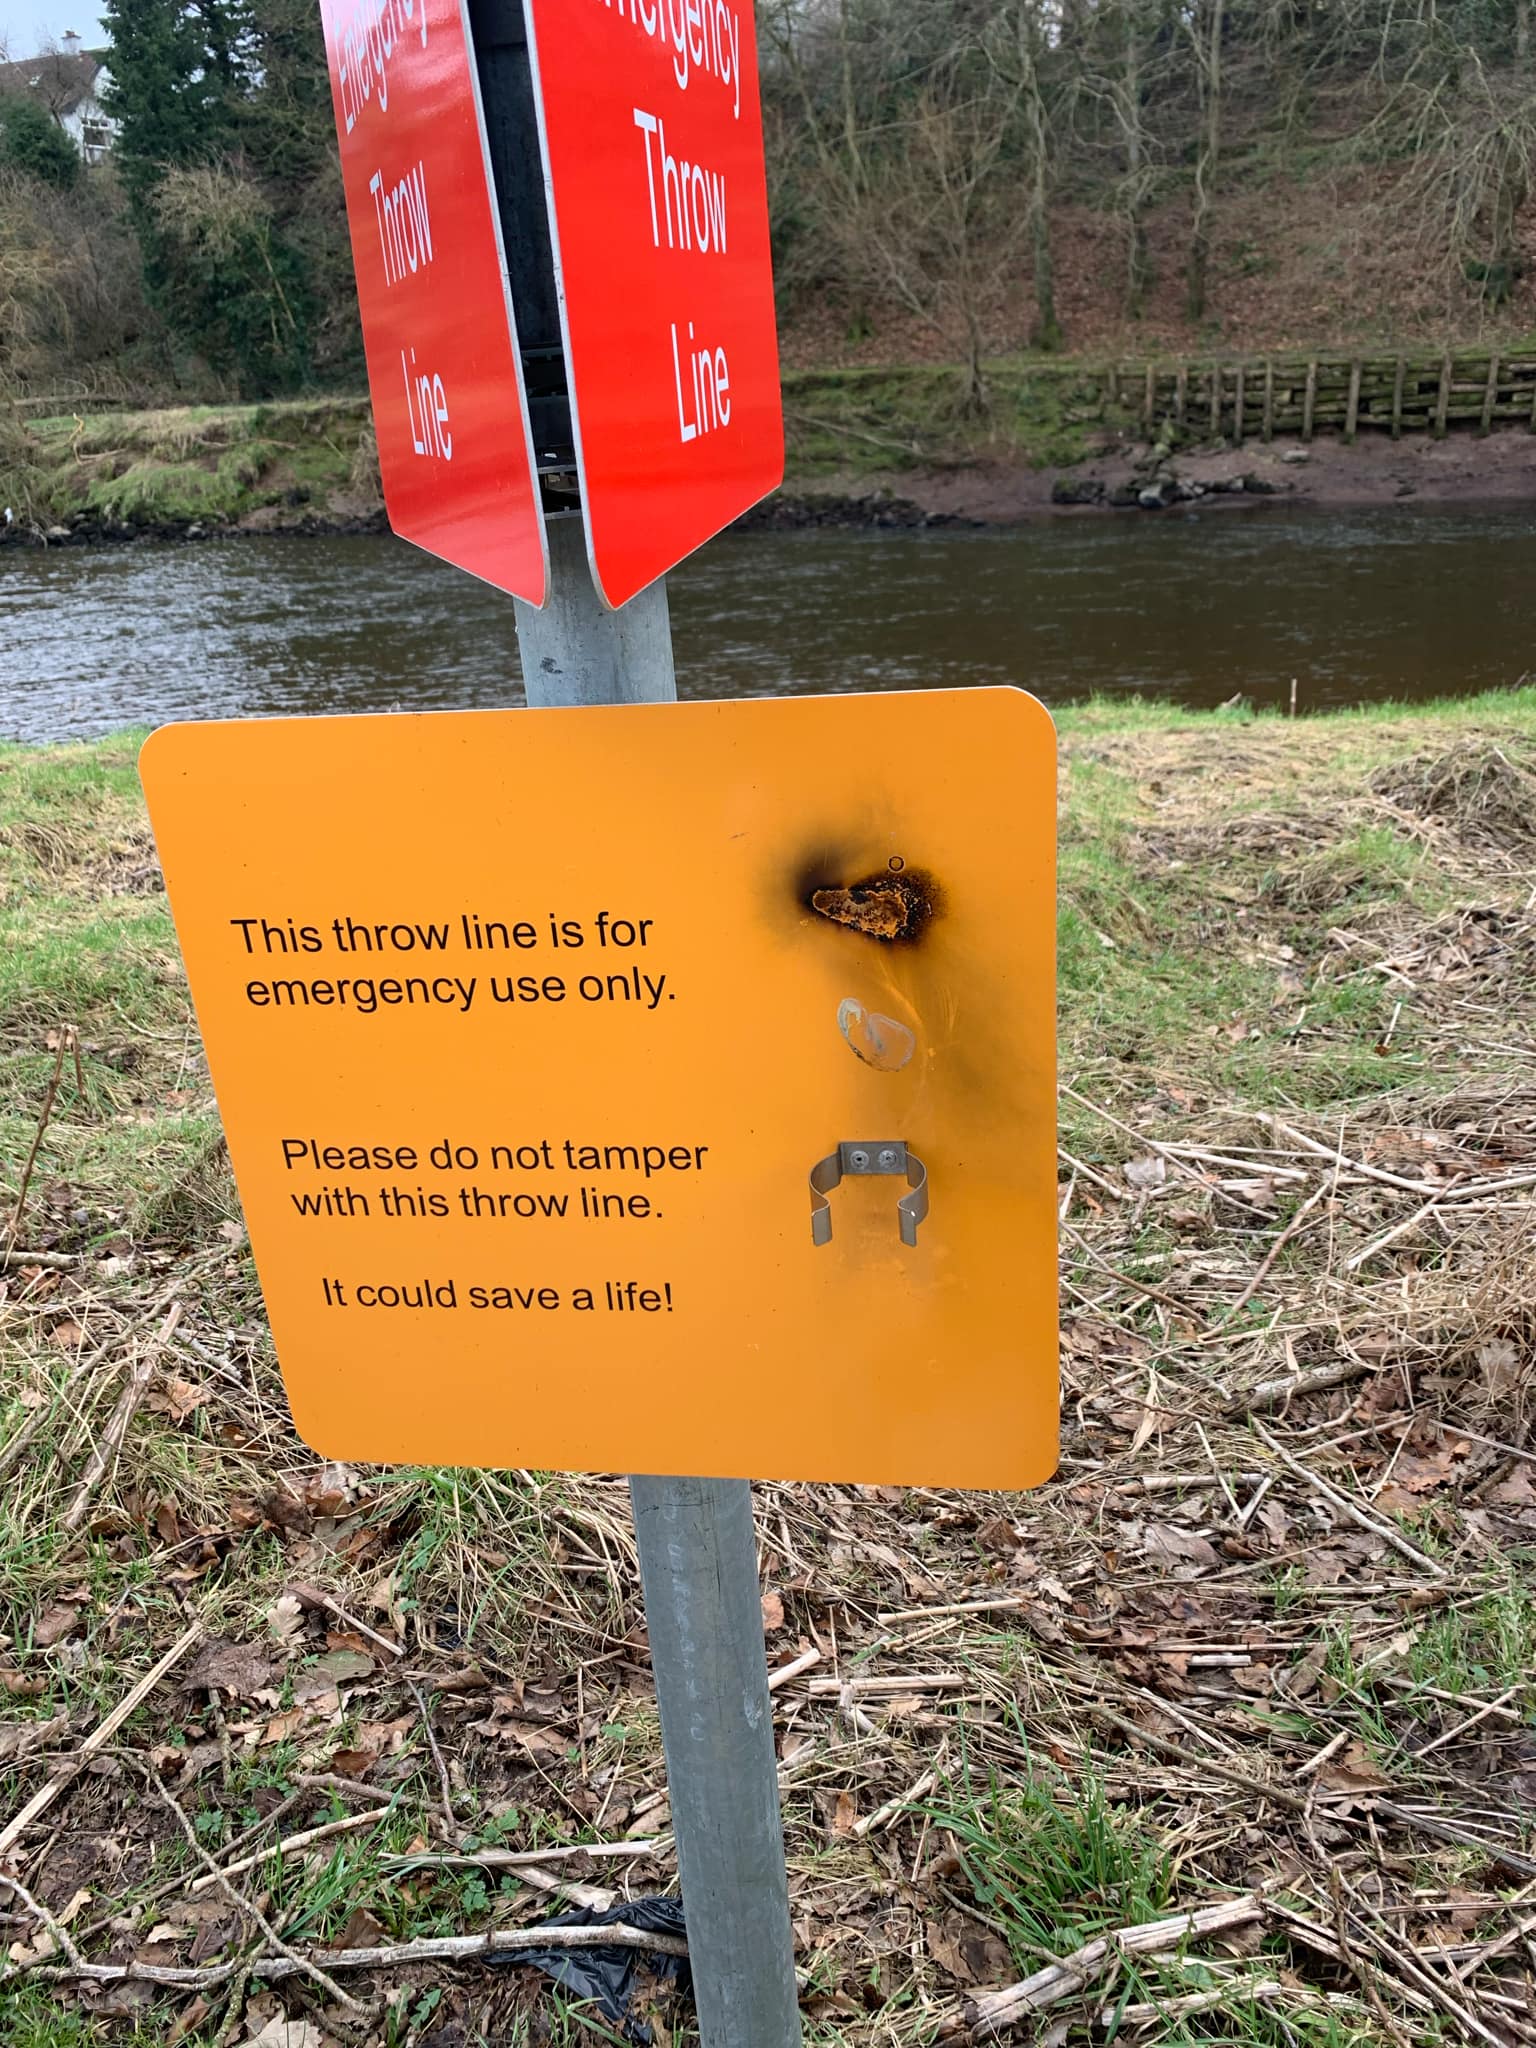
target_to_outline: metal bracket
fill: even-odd
[[[830,1242],[833,1234],[832,1208],[827,1198],[844,1177],[905,1176],[911,1192],[901,1197],[897,1205],[901,1242],[915,1248],[919,1226],[929,1213],[928,1174],[926,1166],[911,1152],[904,1141],[845,1141],[813,1167],[808,1178],[811,1192],[813,1242],[819,1247]]]

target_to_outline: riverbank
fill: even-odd
[[[1239,507],[1264,501],[1356,507],[1391,502],[1458,503],[1536,498],[1536,437],[1522,427],[1391,440],[1384,432],[1233,442],[1164,422],[1150,445],[1130,394],[1106,396],[1100,371],[1077,382],[1057,364],[1037,373],[1019,364],[998,367],[986,413],[967,411],[955,372],[932,368],[790,372],[785,379],[787,466],[785,488],[740,522],[745,530],[822,526],[879,527],[1004,524],[1060,513],[1163,511],[1191,503]],[[339,398],[253,406],[187,407],[157,411],[0,417],[0,544],[83,545],[241,533],[358,533],[386,529],[370,411],[364,399]]]
[[[807,2018],[854,2048],[970,2027],[985,1996],[1116,1930],[1184,1914],[1161,1952],[1113,1943],[1018,2001],[1069,2048],[1178,2021],[1186,2048],[1374,2048],[1455,2028],[1496,2040],[1533,1988],[1519,1929],[1536,1867],[1536,1488],[1536,689],[1487,698],[1295,720],[1098,703],[1063,712],[1060,917],[1063,1470],[1033,1496],[762,1485],[757,1494],[796,1937]],[[475,1938],[547,1916],[551,1882],[592,1903],[676,1886],[660,1746],[622,1481],[327,1466],[292,1436],[135,776],[132,737],[0,753],[0,1143],[10,1240],[0,1304],[0,1827],[51,1782],[49,1812],[20,1830],[0,2033],[28,2048],[275,2038],[282,2013],[307,2019],[306,2041],[452,2043],[541,2033],[555,1997],[544,1979],[475,1957]],[[87,1769],[82,1750],[158,1661],[165,1672]],[[333,1982],[371,2011],[339,2012]]]

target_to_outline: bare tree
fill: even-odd
[[[1210,249],[1210,227],[1221,146],[1223,103],[1222,59],[1227,0],[1196,0],[1184,21],[1192,48],[1200,114],[1200,121],[1194,172],[1194,192],[1187,265],[1187,311],[1192,322],[1203,321],[1207,310]]]
[[[1052,30],[1040,0],[1015,0],[987,39],[992,62],[1002,79],[1008,120],[1017,119],[1022,159],[1025,222],[1032,253],[1036,315],[1030,339],[1033,346],[1050,352],[1062,348],[1064,339],[1056,307],[1054,254],[1051,241],[1050,206],[1057,158],[1055,109],[1051,105],[1043,72]],[[1057,51],[1076,51],[1085,33],[1081,6],[1065,17]]]
[[[832,0],[813,12],[785,0],[763,21],[778,81],[788,93],[814,162],[793,195],[843,286],[903,309],[964,363],[965,404],[976,412],[987,406],[987,320],[1018,266],[1021,248],[1031,236],[1045,253],[1046,308],[1051,309],[1048,229],[1041,183],[1021,209],[1015,172],[1022,106],[1034,74],[1013,45],[1014,9],[1000,23],[989,7],[956,8],[950,0],[933,0],[903,15],[855,0]]]

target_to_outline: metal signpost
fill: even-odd
[[[666,1470],[681,1448],[708,1470],[1019,1487],[1047,1477],[1055,1460],[1053,736],[1040,707],[1008,690],[629,710],[676,699],[664,572],[780,481],[782,442],[752,10],[747,0],[321,0],[387,498],[396,531],[514,593],[527,712],[170,727],[147,744],[145,787],[284,1376],[301,1433],[329,1456]],[[704,2048],[796,2048],[800,2031],[750,1489],[746,1478],[634,1476],[630,1483],[698,2013]],[[580,1146],[558,1133],[662,1133],[671,1145]],[[618,1219],[602,1269],[571,1214]],[[606,1186],[550,1177],[601,1153]],[[488,1149],[526,1177],[481,1187]]]
[[[746,1479],[634,1476],[630,1483],[650,1653],[656,1688],[700,2032],[705,2048],[796,2048],[801,2036],[750,1483]],[[550,523],[550,596],[544,609],[517,604],[517,633],[529,707],[676,701],[676,687],[665,583],[656,580],[616,612],[602,606],[588,572],[581,525],[568,516]]]

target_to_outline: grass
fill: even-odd
[[[927,2048],[965,2002],[1115,1928],[1267,1886],[1252,1938],[1116,1960],[1038,2020],[1064,2040],[1339,2048],[1438,2038],[1444,2015],[1394,1960],[1453,1931],[1464,1955],[1508,1929],[1535,1846],[1519,1791],[1536,1703],[1536,1521],[1519,1479],[1536,1415],[1536,1201],[1536,941],[1526,799],[1536,773],[1536,689],[1291,722],[1130,702],[1063,710],[1060,933],[1065,1453],[1062,1479],[1025,1500],[884,1489],[760,1488],[774,1660],[819,1647],[818,1675],[964,1673],[965,1685],[861,1712],[797,1683],[777,1696],[792,1889],[810,2039]],[[490,1855],[662,1835],[647,1857],[558,1865],[590,1886],[659,1891],[675,1881],[625,1498],[613,1478],[327,1467],[292,1437],[125,737],[0,756],[0,1210],[25,1196],[0,1310],[0,1827],[197,1613],[227,1667],[186,1660],[21,1844],[23,1882],[69,1929],[90,1957],[196,1963],[260,1937],[211,1893],[156,1780],[222,1860],[262,1852],[236,1884],[296,1948],[455,1936],[544,1916],[546,1896]],[[185,1995],[44,1977],[36,1921],[12,1901],[5,1936],[27,1960],[0,1981],[0,2038],[39,2048],[113,2048],[168,2039],[233,2048],[279,2009],[342,2025],[313,1986],[209,1984],[201,2017]],[[524,1972],[416,1960],[347,1980],[373,2007],[360,2044],[584,2041],[613,2031]],[[1518,1946],[1475,1968],[1456,1994],[1497,2027],[1526,1982]],[[882,1625],[878,1613],[1003,1598],[1010,1611]],[[1273,1455],[1255,1422],[1368,1518],[1344,1515]],[[1375,1792],[1463,1831],[1449,1842],[1371,1807]],[[362,1823],[287,1857],[278,1841],[346,1816]],[[1345,1958],[1306,1946],[1280,1904],[1334,1940],[1343,1914]],[[218,414],[183,429],[229,453],[241,424]],[[145,1397],[118,1435],[111,1417],[138,1361]],[[183,1320],[163,1354],[152,1351],[173,1295]],[[1496,1195],[1458,1207],[1458,1187],[1493,1181]],[[1315,1787],[1305,1820],[1277,1795]],[[1447,1198],[1424,1216],[1426,1171]]]
[[[1135,1811],[1111,1811],[1102,1780],[1093,1772],[1072,1779],[1030,1759],[1028,1729],[1016,1721],[1014,1731],[1023,1770],[1006,1783],[993,1771],[979,1784],[967,1768],[949,1785],[949,1798],[926,1809],[927,1817],[953,1840],[970,1892],[980,1910],[1003,1926],[1020,1976],[1112,1929],[1159,1917],[1169,1906],[1175,1872],[1158,1832],[1145,1828]]]
[[[359,518],[379,508],[369,405],[361,398],[295,401],[251,406],[208,406],[34,419],[10,428],[8,441],[0,442],[0,499],[20,506],[27,524],[40,528],[62,525],[117,532],[234,524],[254,514]]]

